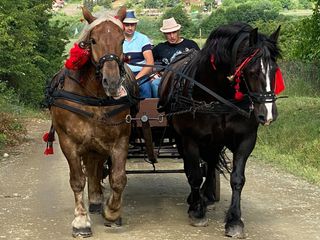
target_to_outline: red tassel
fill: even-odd
[[[86,64],[90,57],[90,52],[86,49],[80,48],[78,44],[75,43],[73,47],[73,48],[70,49],[70,57],[66,60],[65,65],[65,67],[72,70],[76,70],[80,69]]]
[[[281,93],[281,92],[285,90],[285,85],[280,68],[277,68],[276,71],[275,76],[275,80],[274,93],[277,95]]]
[[[44,142],[48,142],[49,136],[49,132],[45,133],[43,136],[43,140]]]
[[[236,84],[234,86],[235,92],[234,99],[237,101],[239,101],[243,100],[244,95],[240,90],[240,83],[241,81],[240,76],[240,72],[236,75],[235,80]]]
[[[234,95],[235,100],[239,101],[243,100],[244,94],[242,92],[238,91],[236,91],[235,93],[235,97]]]
[[[52,145],[50,148],[50,146],[46,148],[44,152],[45,155],[49,155],[54,154]]]
[[[43,136],[43,141],[47,143],[47,146],[44,152],[45,155],[49,155],[54,154],[53,149],[53,142],[55,139],[54,135],[54,131],[52,127],[51,126],[50,132],[45,133]]]

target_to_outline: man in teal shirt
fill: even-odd
[[[140,97],[144,98],[148,98],[152,97],[150,81],[145,82],[145,80],[152,71],[152,67],[145,67],[130,65],[130,63],[134,63],[152,65],[154,64],[154,61],[152,53],[152,45],[150,39],[145,35],[141,33],[136,31],[137,22],[139,21],[135,16],[133,10],[127,10],[126,18],[123,21],[124,26],[125,40],[123,44],[123,51],[127,59],[129,59],[128,65],[136,77],[142,85],[140,85]]]

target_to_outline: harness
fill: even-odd
[[[55,106],[69,111],[77,114],[84,117],[89,118],[93,118],[97,121],[103,122],[109,126],[114,126],[128,122],[127,118],[119,122],[113,123],[109,123],[109,119],[114,116],[123,111],[129,108],[131,109],[131,114],[135,115],[138,111],[137,106],[138,101],[136,97],[132,95],[132,90],[128,84],[124,84],[124,88],[125,88],[127,92],[127,96],[118,99],[114,99],[110,97],[100,98],[89,96],[84,96],[67,91],[63,89],[66,76],[68,77],[73,81],[80,85],[79,86],[83,87],[80,81],[77,76],[74,76],[74,72],[67,69],[64,69],[61,75],[56,74],[48,85],[46,89],[46,104],[48,108]],[[61,99],[87,106],[115,106],[119,105],[119,107],[105,113],[103,117],[97,118],[93,112],[85,111],[79,108],[71,106],[65,103],[62,103],[57,100]]]

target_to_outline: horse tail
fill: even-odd
[[[219,155],[219,161],[216,166],[216,169],[221,173],[222,173],[225,178],[227,178],[227,175],[226,177],[225,172],[229,173],[230,174],[232,170],[231,161],[231,160],[228,156],[226,152],[227,148],[225,146],[221,151]]]

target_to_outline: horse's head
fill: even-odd
[[[277,118],[277,110],[275,102],[276,98],[274,91],[275,83],[275,76],[278,66],[276,60],[279,55],[279,51],[277,44],[280,28],[280,27],[269,37],[258,33],[258,29],[254,29],[250,32],[248,41],[249,47],[249,51],[246,55],[246,57],[241,59],[239,66],[244,62],[243,71],[243,82],[242,86],[246,88],[254,104],[254,113],[257,121],[263,125],[268,125]]]
[[[96,69],[96,73],[97,79],[101,80],[103,88],[107,96],[117,97],[120,91],[122,82],[124,81],[126,73],[125,72],[123,60],[123,50],[122,46],[124,39],[124,35],[122,21],[125,17],[126,11],[126,7],[121,7],[116,16],[109,15],[98,18],[94,17],[86,8],[82,8],[84,18],[85,18],[89,25],[87,33],[83,40],[80,44],[90,49],[92,61]]]

